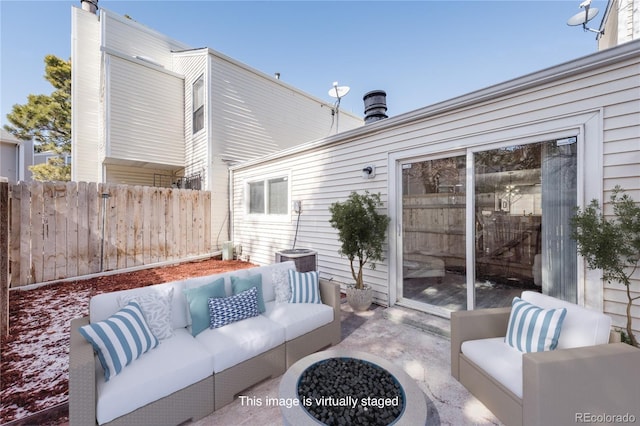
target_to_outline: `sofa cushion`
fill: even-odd
[[[252,287],[231,297],[221,298],[209,298],[210,328],[218,328],[234,322],[259,315],[258,301],[257,296],[257,287]]]
[[[225,289],[225,283],[223,278],[220,278],[208,284],[193,288],[185,288],[183,291],[187,300],[189,313],[191,320],[191,332],[193,336],[196,336],[210,326],[209,302],[209,298],[223,298],[226,296]]]
[[[470,360],[513,393],[518,397],[522,399],[523,391],[523,384],[522,359],[523,353],[505,343],[502,337],[491,338],[467,341],[463,342],[461,346],[461,352]]]
[[[213,357],[213,364],[214,372],[218,373],[240,363],[280,345],[285,342],[285,333],[283,327],[262,315],[232,323],[220,328],[208,329],[196,336],[196,340],[203,345]]]
[[[552,297],[531,291],[523,291],[521,298],[537,306],[548,309],[553,308],[565,308],[567,312],[562,325],[562,330],[558,340],[557,349],[598,345],[608,343],[611,325],[611,318],[603,313]]]
[[[140,306],[133,300],[113,315],[105,320],[80,327],[79,332],[90,343],[97,354],[104,372],[105,380],[108,380],[123,371],[124,368],[145,353],[158,345],[158,341],[147,325]]]
[[[505,339],[506,343],[522,352],[541,352],[555,349],[561,332],[562,325],[566,312],[566,308],[552,309],[544,309],[536,306],[518,297],[514,297]]]
[[[241,269],[207,276],[199,277],[194,277],[183,280],[184,284],[184,288],[189,289],[197,288],[210,283],[219,279],[223,279],[224,281],[225,296],[232,296],[231,281],[231,276],[242,277],[248,277],[248,269]]]
[[[135,301],[140,305],[146,321],[153,334],[160,340],[165,340],[173,335],[171,304],[173,298],[174,288],[169,288],[165,291],[150,291],[143,294],[134,294],[126,293],[118,296],[118,302],[121,308],[131,301]]]
[[[263,296],[262,283],[262,274],[257,274],[244,278],[231,276],[232,290],[233,295],[239,294],[251,288],[256,288],[257,292],[257,301],[259,313],[263,313],[265,310],[265,304]]]
[[[303,273],[289,270],[289,283],[291,290],[291,294],[290,303],[322,303],[321,301],[319,288],[318,273],[317,271],[305,272]]]
[[[190,334],[186,329],[176,329],[172,337],[164,341],[155,349],[145,354],[136,361],[134,366],[126,369],[119,375],[106,382],[99,366],[97,373],[97,401],[96,412],[98,423],[103,424],[204,379],[212,375],[213,368],[212,357]]]
[[[332,322],[334,318],[333,307],[324,304],[286,303],[268,302],[265,314],[268,318],[284,327],[286,341],[292,340],[317,328]]]

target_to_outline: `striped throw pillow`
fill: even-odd
[[[289,303],[314,303],[318,304],[322,302],[320,297],[318,272],[314,271],[301,273],[293,270],[289,270],[289,284],[291,291],[291,298],[289,299]]]
[[[145,321],[140,305],[136,301],[131,301],[119,311],[105,320],[80,327],[79,332],[86,340],[90,342],[97,354],[104,371],[106,381],[120,373],[125,367],[146,352],[158,346],[158,339],[153,335]]]
[[[516,349],[522,352],[537,352],[554,350],[557,346],[562,324],[566,314],[566,308],[556,309],[543,309],[523,300],[516,296],[513,300],[512,305],[505,342]]]

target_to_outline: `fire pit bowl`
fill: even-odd
[[[279,401],[294,401],[280,406],[284,424],[296,426],[325,424],[330,425],[346,421],[346,425],[425,425],[427,417],[427,403],[424,394],[413,379],[399,367],[384,359],[368,353],[345,350],[334,349],[313,354],[302,359],[290,367],[281,379],[279,390]]]

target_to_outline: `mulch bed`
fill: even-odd
[[[55,419],[47,420],[47,424],[61,424],[68,421],[68,413],[58,408],[68,400],[68,367],[70,323],[72,319],[88,315],[89,299],[96,294],[140,287],[192,277],[208,275],[256,266],[247,262],[210,259],[201,261],[99,277],[78,281],[60,282],[28,290],[11,290],[9,297],[9,334],[0,344],[1,363],[0,370],[0,424],[27,418],[33,414],[57,406]]]

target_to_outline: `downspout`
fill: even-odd
[[[234,224],[233,215],[234,211],[233,204],[233,170],[228,169],[228,189],[227,187],[228,195],[228,241],[234,241]]]
[[[15,151],[15,159],[14,163],[16,168],[15,176],[14,176],[16,183],[24,179],[21,178],[23,174],[24,163],[20,161],[21,155],[21,151],[22,144],[19,143],[15,145],[16,150]]]

